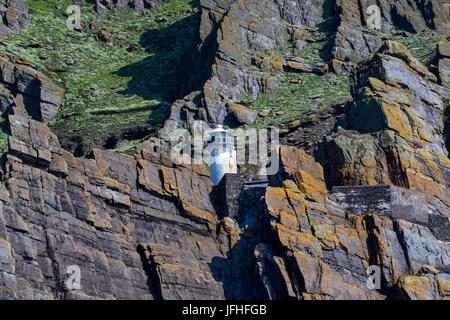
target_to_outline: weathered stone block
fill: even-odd
[[[234,174],[225,174],[220,182],[214,189],[214,196],[216,201],[217,207],[220,212],[222,217],[238,218],[239,202],[239,197],[241,193],[243,186],[243,179],[240,175]]]
[[[371,214],[375,213],[380,216],[396,218],[425,225],[428,225],[428,214],[427,203],[424,196],[417,192],[399,187],[387,186],[335,186],[332,190],[339,200],[341,205],[352,214],[357,215]]]

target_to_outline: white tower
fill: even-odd
[[[208,147],[210,151],[210,175],[214,186],[218,185],[225,174],[230,173],[237,174],[236,153],[234,146],[234,137],[227,132],[221,125],[217,125],[214,129],[209,131]]]

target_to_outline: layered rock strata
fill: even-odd
[[[30,66],[28,62],[13,55],[5,52],[0,52],[0,107],[5,112],[25,116],[29,116],[38,121],[48,122],[52,117],[56,115],[63,100],[64,90],[58,86],[49,78],[40,72]]]
[[[0,296],[4,299],[211,299],[325,299],[444,298],[448,297],[448,242],[437,241],[427,227],[402,220],[369,214],[362,216],[347,215],[335,197],[327,191],[322,167],[301,150],[293,147],[282,147],[280,157],[283,168],[277,180],[282,182],[250,197],[242,197],[237,217],[219,217],[210,198],[212,188],[208,173],[203,166],[175,166],[167,155],[155,152],[149,141],[132,157],[95,149],[93,159],[75,158],[60,147],[57,139],[43,123],[16,115],[9,115],[11,129],[10,144],[11,152],[7,155],[4,171],[5,185],[1,188],[0,235]],[[368,290],[366,268],[373,264],[380,265],[382,272],[382,290]],[[79,266],[81,289],[72,288],[66,284],[69,266]]]

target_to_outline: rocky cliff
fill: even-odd
[[[271,187],[257,197],[242,191],[243,198],[237,218],[219,217],[211,197],[211,182],[204,167],[176,166],[163,154],[154,152],[149,143],[144,144],[136,156],[130,157],[96,149],[92,159],[75,158],[61,148],[56,137],[43,123],[12,114],[9,118],[11,132],[9,153],[6,157],[4,177],[5,183],[1,190],[1,298],[54,299],[62,298],[153,299],[378,299],[391,298],[436,299],[448,297],[448,266],[449,242],[438,241],[426,225],[374,214],[350,215],[327,189],[322,167],[301,150],[294,147],[282,147],[280,153],[283,170],[278,179],[283,185]],[[378,292],[367,289],[366,268],[373,263],[382,267],[382,288]],[[68,290],[65,285],[68,266],[81,267],[81,290]]]
[[[437,86],[437,77],[431,73],[401,45],[387,40],[373,58],[358,65],[352,75],[352,92],[354,99],[348,106],[346,122],[342,124],[347,130],[340,127],[334,134],[325,138],[324,154],[320,156],[326,164],[330,185],[392,184],[424,192],[429,196],[430,202],[436,202],[436,207],[431,207],[430,211],[448,212],[449,167],[448,152],[445,146],[443,135],[444,125],[443,121],[444,101],[448,101],[449,95],[448,87]]]
[[[382,15],[381,34],[366,28],[368,18],[364,9],[371,1],[200,0],[197,46],[186,46],[185,65],[178,70],[182,84],[173,83],[173,103],[157,135],[145,139],[131,156],[96,147],[81,158],[66,150],[47,122],[68,118],[61,111],[65,89],[74,97],[70,88],[62,88],[31,63],[10,53],[0,55],[1,104],[4,112],[3,131],[8,143],[2,158],[2,183],[0,187],[0,299],[287,299],[306,300],[335,299],[450,299],[450,164],[448,156],[449,53],[448,14],[442,1],[378,1]],[[194,120],[240,127],[281,126],[282,143],[277,152],[281,164],[278,173],[268,177],[268,186],[247,186],[239,175],[226,176],[221,185],[213,188],[206,165],[182,165],[174,163],[166,147],[174,128],[190,128]],[[116,7],[125,11],[129,5],[136,9],[149,1],[96,1],[106,15]],[[373,289],[367,285],[370,265],[380,269],[380,287]],[[74,266],[80,269],[80,288],[73,288],[66,283]],[[417,35],[428,38],[426,48],[407,45]]]
[[[320,105],[321,93],[331,96],[335,95],[325,83],[323,90],[318,91],[317,84],[322,85],[321,80],[307,74],[322,76],[326,79],[330,70],[338,74],[349,72],[360,62],[380,49],[383,38],[410,38],[415,34],[422,35],[421,41],[428,41],[427,45],[434,47],[431,37],[449,37],[449,13],[444,1],[435,0],[420,4],[407,1],[383,1],[380,7],[381,30],[373,30],[367,27],[369,5],[376,5],[377,1],[311,1],[307,0],[287,1],[236,1],[207,0],[201,1],[202,9],[201,13],[199,54],[202,58],[200,64],[210,60],[211,66],[205,73],[209,75],[203,86],[203,100],[194,107],[176,103],[161,135],[164,139],[168,139],[170,131],[180,123],[181,114],[188,113],[188,120],[199,119],[214,123],[225,123],[231,126],[251,124],[259,118],[253,109],[260,111],[260,118],[271,117],[293,122],[289,128],[298,129],[299,125],[295,122],[307,109],[296,101],[287,101],[274,93],[281,91],[290,95],[298,90],[294,84],[314,83],[307,96],[303,93],[296,95],[314,105],[316,113],[325,109]],[[434,54],[428,48],[414,48],[423,60]],[[278,101],[264,100],[260,103],[258,96],[276,95]],[[346,81],[332,78],[328,81],[332,86]],[[280,104],[285,108],[280,111],[276,106],[271,107],[267,102]],[[445,62],[437,63],[436,69],[445,69]],[[330,99],[331,105],[339,104],[340,100]],[[243,116],[236,116],[236,107]]]

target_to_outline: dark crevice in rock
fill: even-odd
[[[379,235],[381,231],[376,224],[373,216],[365,216],[364,219],[368,236],[366,241],[369,255],[369,265],[381,266],[381,289],[377,291],[381,294],[387,297],[388,300],[392,299],[395,293],[393,292],[395,291],[392,285],[389,285],[389,282],[383,270],[386,267],[382,265],[382,261],[383,257],[381,254],[381,250],[379,240],[377,235]]]
[[[393,221],[393,230],[396,234],[399,244],[401,245],[405,260],[409,269],[411,269],[411,264],[410,260],[408,256],[408,246],[405,242],[405,240],[403,234],[401,233],[398,221],[394,220]]]
[[[292,288],[297,295],[301,296],[302,292],[308,292],[306,286],[306,282],[304,276],[298,267],[294,257],[291,252],[287,252],[289,253],[284,255],[284,259],[286,263],[286,268],[290,276],[290,279],[292,284]],[[281,299],[289,299],[289,294],[286,292],[282,292],[283,296],[282,295]],[[320,274],[317,275],[320,276]]]
[[[6,226],[6,230],[9,232],[14,233],[25,234],[29,233],[26,230],[15,228],[11,226]]]
[[[255,250],[258,246],[266,246],[269,248],[275,237],[271,232],[270,221],[268,217],[265,213],[264,194],[264,189],[245,189],[245,186],[243,191],[239,192],[239,203],[236,209],[231,202],[231,211],[225,211],[225,215],[230,213],[243,231],[236,242],[234,233],[226,233],[225,238],[223,231],[225,223],[223,219],[217,230],[219,241],[223,241],[222,245],[228,248],[226,258],[218,257],[213,258],[210,264],[212,274],[215,279],[223,284],[225,299],[268,299],[267,277],[264,282],[259,273],[257,263],[257,258],[254,256]],[[274,297],[280,299],[287,296],[287,294],[280,294],[282,279],[276,276],[280,273],[275,271],[275,267],[273,263],[264,258],[264,264],[265,272],[270,275],[270,281]],[[269,253],[277,256],[277,252],[273,252],[271,247]]]
[[[105,145],[104,143],[103,148],[108,149],[112,149],[116,148],[117,144],[118,144],[119,140],[117,137],[113,136],[107,139]]]
[[[410,187],[408,181],[407,175],[405,170],[402,166],[397,150],[394,148],[390,148],[385,151],[386,158],[388,165],[388,170],[390,178],[393,184],[404,188],[409,189]]]
[[[408,32],[415,33],[416,31],[411,23],[406,17],[402,15],[398,12],[397,7],[393,7],[390,13],[392,17],[394,24],[395,28],[400,30],[404,30]]]
[[[150,251],[148,259],[146,255],[146,250],[140,243],[137,247],[137,251],[141,259],[142,266],[145,273],[147,277],[147,285],[149,289],[155,300],[161,300],[163,299],[160,280],[156,268],[156,264],[152,256]]]
[[[323,166],[325,181],[328,190],[330,190],[335,186],[346,185],[346,180],[344,176],[343,177],[339,169],[339,168],[345,164],[345,157],[342,149],[338,147],[334,141],[326,142],[328,141],[319,142],[316,152],[316,160]]]
[[[52,262],[52,266],[51,266],[55,283],[55,290],[54,294],[56,299],[63,299],[67,298],[67,289],[64,283],[64,279],[62,277],[60,273],[60,267],[58,261],[55,256],[55,253],[54,248],[51,248],[49,235],[46,229],[45,233],[46,245],[46,249],[48,253],[48,256]]]
[[[260,299],[259,294],[254,291],[253,277],[248,276],[254,274],[255,260],[253,253],[256,244],[254,240],[248,240],[244,237],[242,237],[232,245],[230,235],[228,235],[228,247],[230,248],[226,255],[226,258],[218,257],[214,257],[211,261],[209,265],[213,276],[216,281],[221,282],[223,286],[225,299],[237,300],[244,299]]]
[[[338,17],[336,13],[336,0],[325,0],[323,6],[323,18],[324,22],[323,22],[318,25],[319,31],[332,36],[336,31],[339,21],[338,22]]]
[[[128,141],[139,140],[144,139],[152,135],[156,134],[157,130],[156,128],[145,126],[138,126],[140,127],[131,128],[126,130],[122,133],[108,137],[106,141],[103,146],[104,149],[115,149],[123,143]]]

